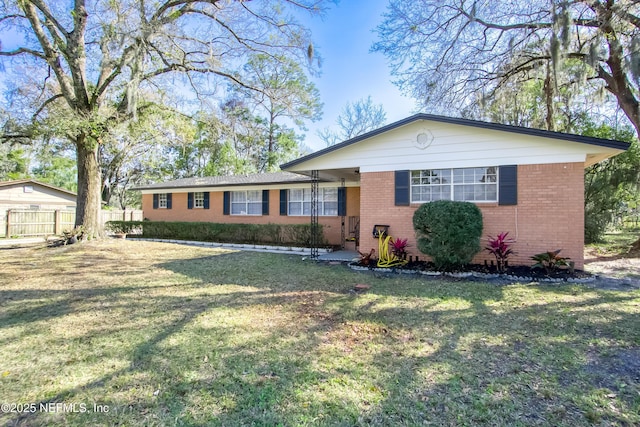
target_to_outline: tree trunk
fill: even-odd
[[[545,121],[547,130],[550,131],[555,131],[554,121],[553,119],[555,115],[553,100],[554,91],[552,75],[549,63],[547,63],[547,74],[544,83],[544,88],[543,88],[545,97],[546,113]]]
[[[89,238],[95,238],[102,235],[102,225],[100,220],[101,202],[101,174],[98,162],[97,150],[98,146],[97,142],[92,141],[85,135],[79,135],[76,141],[77,161],[77,185],[78,189],[77,194],[77,204],[75,226],[84,226],[85,232],[85,236]]]
[[[269,125],[268,149],[266,167],[266,172],[271,172],[275,162],[274,159],[274,145],[275,137],[274,139],[275,127],[275,118],[273,114],[273,106],[270,112]]]

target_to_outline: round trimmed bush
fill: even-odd
[[[413,222],[417,237],[417,245],[419,250],[430,257],[438,269],[451,270],[469,263],[481,249],[480,242],[483,226],[482,213],[474,203],[453,201],[436,201],[421,205],[414,213]]]

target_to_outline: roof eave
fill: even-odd
[[[233,183],[211,184],[195,184],[187,185],[165,186],[154,186],[156,185],[148,186],[135,187],[131,190],[141,191],[146,190],[163,190],[182,189],[213,188],[234,187],[261,186],[284,185],[311,183],[312,179],[302,179],[300,180],[278,181],[247,183]]]
[[[4,187],[14,185],[18,185],[28,183],[36,184],[68,195],[75,197],[77,197],[77,193],[61,188],[45,183],[32,179],[23,179],[17,180],[7,181],[0,183],[0,187]]]

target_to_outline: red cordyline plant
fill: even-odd
[[[397,238],[397,239],[391,241],[390,244],[390,251],[397,257],[401,259],[406,255],[406,249],[408,246],[408,239],[404,238],[406,239]]]
[[[494,238],[489,235],[488,244],[485,249],[496,257],[498,271],[503,272],[505,269],[508,258],[510,255],[516,253],[511,248],[512,244],[516,241],[507,237],[509,232],[504,232],[499,234]]]

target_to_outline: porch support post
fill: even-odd
[[[341,221],[341,249],[345,250],[345,241],[346,237],[345,230],[345,212],[342,212]],[[346,185],[345,184],[345,180],[343,177],[341,180],[341,187],[344,191]],[[338,194],[339,198],[340,194]],[[339,205],[340,201],[338,201]]]
[[[311,185],[311,243],[311,259],[317,260],[319,256],[319,218],[318,211],[319,185],[319,175],[318,170],[312,170],[311,177],[312,178]]]

